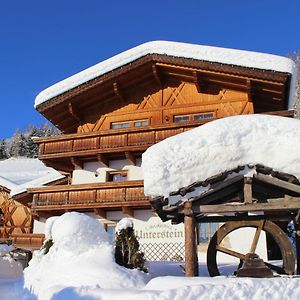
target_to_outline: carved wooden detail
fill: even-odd
[[[14,234],[21,234],[30,233],[32,228],[32,216],[29,208],[9,198],[9,193],[3,190],[0,193],[0,207],[3,213],[3,223],[0,229],[0,237],[8,237]]]
[[[238,91],[206,85],[201,79],[201,75],[194,71],[194,83],[179,81],[174,81],[166,82],[162,88],[154,89],[150,87],[137,88],[134,93],[130,92],[126,97],[126,103],[124,93],[117,82],[114,82],[114,93],[121,101],[110,101],[86,113],[85,119],[88,121],[78,127],[78,132],[81,133],[102,130],[106,130],[111,128],[111,123],[128,121],[133,120],[149,120],[149,124],[156,125],[172,122],[172,114],[180,114],[197,113],[211,111],[215,111],[218,117],[222,117],[232,115],[236,115],[244,113],[253,113],[253,105],[249,101],[248,95],[246,91]],[[161,77],[157,68],[153,66],[153,75],[157,83],[161,82]]]

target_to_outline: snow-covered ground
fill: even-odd
[[[102,225],[96,220],[85,215],[77,213],[67,213],[60,217],[50,219],[47,223],[47,238],[53,239],[54,244],[46,255],[42,251],[36,254],[31,262],[29,267],[25,269],[24,275],[17,277],[1,274],[0,283],[0,299],[7,300],[33,300],[37,299],[46,300],[58,300],[81,299],[88,300],[97,299],[106,300],[123,299],[151,300],[158,299],[167,300],[198,299],[300,299],[300,278],[284,276],[270,279],[263,279],[224,277],[210,278],[205,276],[204,267],[200,266],[200,278],[184,278],[179,263],[163,262],[156,262],[148,263],[149,275],[140,271],[126,269],[116,264],[113,257],[113,246],[109,241]],[[12,263],[11,268],[15,268]],[[165,276],[169,274],[174,276]]]

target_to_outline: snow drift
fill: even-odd
[[[46,238],[53,240],[53,245],[45,256],[41,251],[35,255],[30,264],[24,271],[24,276],[25,286],[39,296],[51,290],[67,286],[73,287],[90,286],[101,288],[111,288],[116,289],[125,288],[136,288],[143,287],[148,280],[149,276],[137,270],[131,270],[121,267],[115,263],[114,256],[114,249],[108,238],[102,224],[97,220],[83,214],[73,212],[66,213],[60,217],[50,218],[46,224]]]
[[[219,173],[236,168],[239,166],[260,164],[271,167],[275,170],[291,174],[300,179],[300,120],[268,115],[244,115],[220,119],[167,139],[147,149],[142,158],[142,166],[144,177],[144,184],[145,194],[152,197],[159,196],[168,197],[170,193],[195,182],[204,180]]]

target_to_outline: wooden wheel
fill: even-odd
[[[274,223],[270,221],[265,220],[263,221],[250,221],[228,222],[221,226],[211,239],[207,253],[207,265],[210,276],[219,276],[220,274],[217,259],[217,253],[219,252],[224,253],[237,258],[242,262],[245,258],[246,253],[241,253],[236,250],[226,246],[226,237],[232,232],[240,228],[251,227],[256,229],[253,239],[250,242],[250,247],[247,253],[255,253],[261,232],[264,231],[272,237],[279,248],[282,256],[282,261],[279,266],[265,261],[265,264],[271,269],[279,274],[286,274],[293,275],[295,268],[295,256],[293,248],[289,239],[282,229]]]

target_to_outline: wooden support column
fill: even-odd
[[[300,275],[300,222],[299,218],[296,217],[295,221],[294,219],[294,223],[296,234],[295,233],[296,251],[296,258],[297,268],[295,273],[297,274],[295,275]],[[300,211],[299,211],[297,216],[298,216]]]
[[[250,177],[245,177],[244,180],[244,203],[249,204],[253,203],[252,202],[252,178]]]
[[[132,217],[134,216],[134,212],[132,207],[123,206],[122,208],[122,212],[123,214],[129,216],[127,217]]]
[[[106,211],[104,209],[100,208],[94,208],[94,213],[102,218],[106,219],[107,215],[106,216]]]
[[[194,276],[198,276],[198,268],[197,249],[195,229],[195,222],[192,210],[192,203],[188,201],[184,203],[184,216],[185,238],[185,276],[190,277]]]

